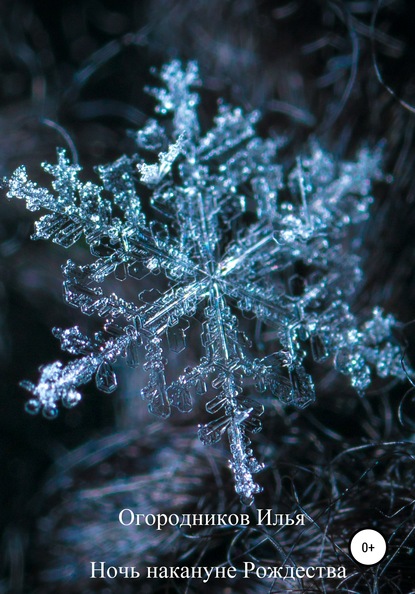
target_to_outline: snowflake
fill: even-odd
[[[98,389],[111,394],[118,384],[112,364],[123,357],[131,367],[142,365],[148,373],[148,382],[141,392],[151,413],[167,418],[173,406],[184,412],[191,410],[194,397],[207,399],[206,409],[215,419],[199,427],[199,437],[206,445],[216,442],[226,433],[230,442],[231,466],[240,500],[249,505],[260,488],[253,477],[262,467],[253,454],[248,433],[259,431],[264,399],[273,398],[303,408],[315,399],[313,382],[303,365],[311,355],[317,362],[329,358],[340,372],[350,376],[352,385],[361,393],[369,386],[373,369],[380,376],[404,377],[399,346],[390,338],[396,320],[376,307],[370,318],[362,322],[351,312],[350,301],[362,275],[358,257],[350,253],[353,246],[348,228],[368,218],[372,180],[382,179],[380,149],[361,149],[355,161],[338,163],[314,142],[308,154],[299,157],[289,173],[275,161],[282,139],[262,139],[256,134],[257,112],[246,114],[221,102],[211,130],[202,134],[198,116],[199,95],[194,90],[200,85],[196,63],[189,63],[185,68],[176,60],[161,69],[162,88],[150,89],[165,127],[152,118],[135,136],[138,154],[96,168],[102,185],[79,181],[80,167],[69,162],[64,150],[58,150],[58,164],[42,166],[53,178],[54,194],[30,181],[23,166],[17,169],[8,181],[8,197],[26,200],[28,209],[49,211],[36,224],[35,239],[48,239],[67,248],[84,237],[94,258],[93,263],[80,266],[69,260],[64,268],[64,293],[67,302],[87,315],[96,314],[105,320],[104,328],[90,340],[77,326],[66,330],[54,329],[63,349],[79,357],[65,365],[58,361],[41,368],[40,383],[22,382],[33,395],[27,404],[27,411],[55,418],[59,402],[70,408],[81,400],[78,388],[95,377]],[[113,293],[106,296],[104,282],[113,272],[119,281],[163,273],[168,288],[151,301],[131,302]],[[169,385],[166,378],[165,347],[178,351],[186,347],[185,334],[197,315],[202,322],[202,354],[194,367],[185,367]],[[247,335],[270,348],[252,348]],[[264,394],[255,401],[246,395],[256,391]],[[148,221],[148,212],[153,212],[158,221]]]

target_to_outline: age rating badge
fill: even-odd
[[[360,530],[351,538],[349,546],[351,557],[361,565],[370,566],[377,564],[385,557],[387,549],[386,541],[382,534],[376,530],[368,528]]]

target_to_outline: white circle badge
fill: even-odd
[[[374,565],[380,562],[385,557],[387,549],[387,544],[385,539],[381,533],[373,529],[368,528],[358,531],[352,538],[349,546],[351,555],[355,561],[363,565],[368,566]]]

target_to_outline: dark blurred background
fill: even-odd
[[[108,397],[87,386],[82,404],[51,422],[24,413],[25,393],[18,385],[22,379],[36,380],[39,365],[62,357],[50,328],[76,325],[93,332],[97,325],[63,303],[61,267],[69,256],[79,262],[89,257],[82,247],[67,252],[56,245],[29,241],[34,218],[19,202],[8,203],[3,190],[0,206],[0,417],[1,429],[0,542],[1,592],[194,592],[212,587],[170,580],[148,584],[87,579],[90,560],[106,560],[109,565],[134,564],[138,556],[151,565],[238,563],[254,554],[265,564],[295,557],[297,564],[345,564],[351,577],[343,584],[294,584],[298,592],[410,593],[415,582],[413,548],[413,510],[415,406],[409,384],[376,384],[364,400],[327,368],[317,370],[317,404],[301,412],[276,406],[267,411],[255,445],[267,467],[259,479],[265,490],[257,505],[284,513],[305,510],[313,520],[310,530],[301,535],[285,530],[278,534],[231,530],[198,534],[139,532],[124,534],[116,524],[117,510],[134,505],[153,513],[239,510],[232,488],[225,449],[205,450],[197,443],[195,418],[175,418],[161,426],[149,416],[139,396],[140,377],[121,372],[120,389]],[[360,146],[385,141],[385,170],[394,180],[376,187],[372,217],[362,229],[365,284],[356,290],[355,309],[363,313],[378,304],[402,321],[400,336],[409,360],[414,361],[415,229],[414,125],[415,99],[415,6],[404,0],[287,0],[283,1],[225,0],[162,0],[113,2],[102,0],[14,2],[0,2],[0,169],[3,177],[24,163],[32,179],[47,183],[39,163],[54,160],[57,146],[64,146],[85,169],[85,180],[94,176],[93,168],[134,150],[127,131],[139,128],[153,112],[153,101],[143,89],[155,81],[149,70],[173,58],[198,60],[203,81],[201,119],[208,127],[220,96],[248,110],[261,109],[260,134],[284,136],[287,141],[281,159],[289,166],[309,139],[315,138],[339,159],[352,157]],[[373,524],[392,539],[388,558],[377,568],[361,569],[347,557],[347,538],[364,524]],[[259,580],[242,580],[215,586],[218,592],[285,592],[288,587]]]

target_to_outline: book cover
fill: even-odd
[[[414,552],[414,325],[414,149],[413,9],[402,1],[296,1],[287,2],[155,0],[148,2],[19,2],[1,4],[0,160],[2,171],[0,241],[1,271],[0,311],[1,419],[1,592],[39,594],[183,592],[410,594],[415,592]]]

